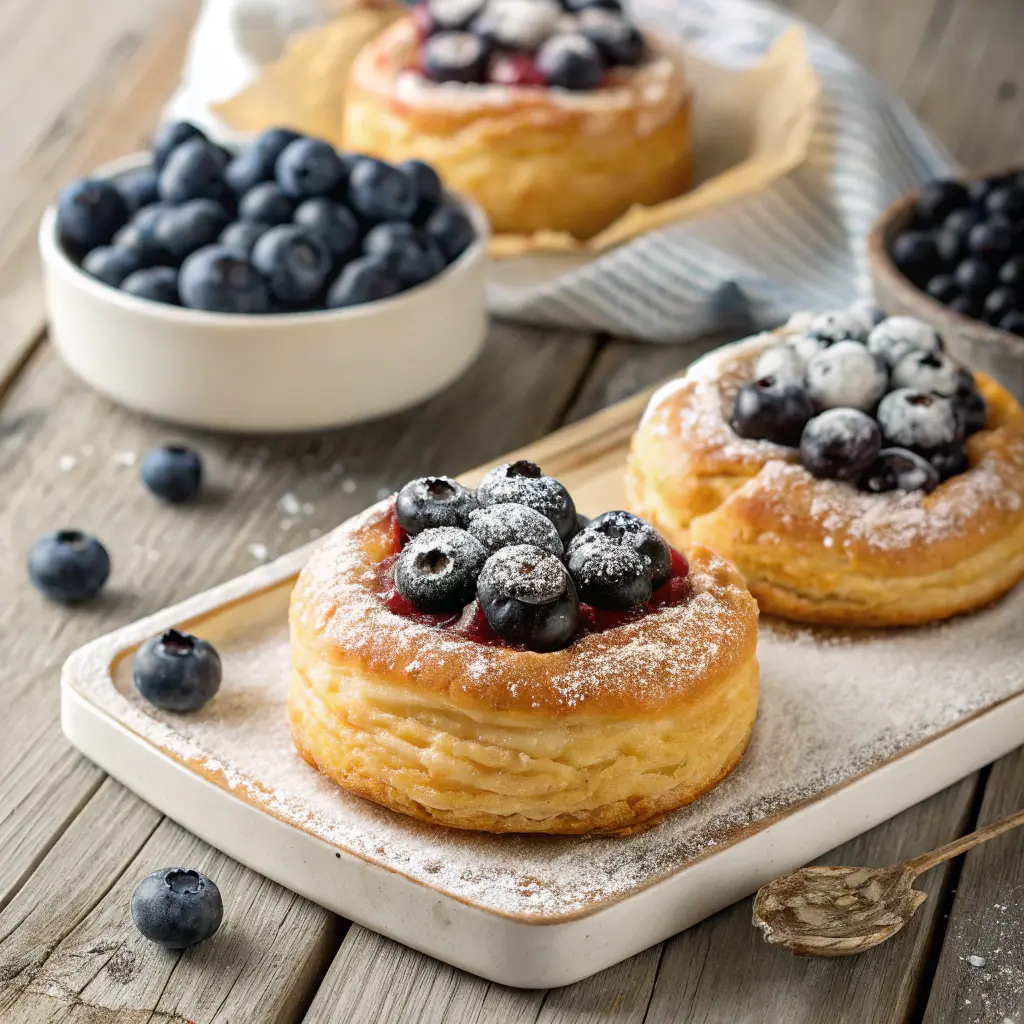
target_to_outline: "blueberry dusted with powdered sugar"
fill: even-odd
[[[898,362],[892,373],[892,389],[907,388],[929,392],[946,397],[952,396],[963,385],[965,372],[950,358],[942,352],[917,351],[910,353]]]
[[[942,339],[934,329],[920,321],[910,317],[898,316],[888,318],[875,327],[868,336],[867,345],[870,352],[880,358],[890,367],[895,367],[905,356],[914,351],[939,352],[943,350]]]
[[[672,555],[669,546],[655,529],[640,517],[625,511],[615,510],[604,513],[593,520],[583,529],[582,534],[596,534],[614,545],[627,547],[633,550],[643,559],[652,584],[655,589],[668,580],[672,572]]]
[[[474,597],[478,579],[487,557],[487,551],[477,539],[465,530],[452,527],[441,527],[427,530],[412,538],[401,553],[395,568],[395,584],[398,592],[422,612],[429,614],[450,614],[460,612]]]
[[[889,393],[880,403],[877,414],[881,430],[890,445],[907,448],[925,454],[961,441],[962,429],[950,401],[946,398],[922,391],[903,388]]]
[[[865,342],[871,327],[866,326],[864,316],[857,311],[841,310],[821,314],[813,319],[807,329],[807,333],[831,345],[846,340]]]
[[[800,457],[802,465],[816,478],[857,481],[877,458],[882,446],[882,438],[878,425],[873,418],[862,411],[850,408],[838,408],[825,411],[808,422],[800,440]]]
[[[588,527],[572,539],[568,552],[568,566],[581,600],[597,608],[624,611],[640,607],[650,600],[653,591],[649,562],[632,547],[614,542],[605,535]]]
[[[814,413],[813,403],[804,388],[798,384],[782,381],[771,376],[760,378],[741,387],[735,396],[731,421],[733,428],[739,436],[750,439],[767,441],[792,447],[797,445],[805,425]]]
[[[918,454],[902,448],[887,448],[880,451],[878,457],[866,472],[861,482],[862,489],[872,493],[883,493],[897,490],[931,492],[940,483],[940,475],[931,463]]]
[[[576,531],[576,509],[570,494],[561,483],[543,474],[537,465],[524,459],[513,463],[500,465],[486,474],[477,489],[477,498],[482,506],[504,503],[524,504],[538,511],[553,523],[564,544]]]
[[[475,493],[450,477],[444,476],[429,476],[410,481],[398,492],[395,508],[399,524],[412,537],[426,530],[445,526],[465,529],[469,526],[471,513],[479,507]]]
[[[857,341],[845,340],[836,343],[813,357],[807,364],[805,376],[807,394],[818,409],[849,407],[869,412],[875,408],[888,386],[888,374],[882,361],[870,353],[864,345]]]
[[[477,509],[470,513],[468,529],[491,554],[504,547],[525,544],[543,549],[560,558],[564,556],[564,546],[552,522],[538,511],[525,505],[513,503],[500,503]]]

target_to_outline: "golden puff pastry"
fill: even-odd
[[[565,649],[546,654],[490,645],[388,611],[382,591],[382,565],[397,549],[393,512],[386,501],[339,528],[310,560],[293,591],[290,618],[293,667],[287,707],[294,741],[303,758],[346,790],[415,818],[451,827],[496,832],[628,834],[649,827],[668,812],[690,802],[722,780],[739,762],[751,736],[758,700],[757,607],[731,565],[701,547],[692,552],[689,599],[605,632],[582,636]]]
[[[1003,595],[1024,577],[1024,413],[1008,391],[983,373],[973,376],[987,406],[985,427],[966,439],[967,468],[927,494],[917,491],[874,494],[835,480],[817,479],[801,466],[798,449],[739,437],[728,421],[738,387],[752,379],[758,358],[788,333],[783,331],[725,347],[697,362],[685,376],[656,392],[632,441],[626,482],[629,505],[677,544],[706,544],[738,566],[763,612],[802,622],[883,627],[922,624],[978,608]]]
[[[596,235],[635,204],[654,205],[685,192],[691,177],[691,95],[679,57],[666,48],[653,50],[649,59],[638,68],[616,69],[614,81],[592,91],[572,92],[540,86],[507,86],[495,84],[432,83],[415,71],[420,36],[412,17],[390,27],[361,51],[351,70],[344,112],[344,141],[348,148],[395,162],[416,158],[432,164],[453,191],[470,197],[482,207],[496,232],[523,234],[545,231],[566,232],[582,240]]]

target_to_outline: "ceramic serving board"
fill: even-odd
[[[1024,742],[1024,587],[975,615],[925,629],[857,633],[806,628],[761,620],[762,699],[752,744],[739,769],[716,790],[644,834],[626,839],[478,835],[421,824],[344,793],[304,763],[291,746],[284,710],[289,661],[286,616],[290,588],[308,553],[307,548],[93,642],[70,657],[63,674],[63,727],[68,738],[93,761],[157,808],[237,860],[347,918],[490,980],[520,987],[551,987],[579,980],[664,939],[943,788]],[[567,484],[584,514],[622,506],[622,475],[628,440],[645,404],[641,395],[521,450]],[[162,714],[136,696],[131,685],[131,654],[142,641],[174,624],[199,634],[218,647],[225,667],[221,693],[203,709],[191,715]]]

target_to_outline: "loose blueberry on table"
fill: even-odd
[[[494,468],[474,491],[447,477],[437,476],[412,480],[399,491],[392,509],[393,552],[378,566],[382,597],[391,611],[486,644],[544,652],[563,649],[585,634],[602,632],[686,600],[689,593],[688,564],[682,554],[670,548],[653,527],[630,513],[615,510],[591,520],[578,514],[568,490],[531,462],[523,460]]]
[[[940,179],[926,184],[918,194],[907,226],[893,239],[890,254],[896,268],[915,285],[952,310],[1024,337],[1024,176],[1019,171],[962,182]]]
[[[218,931],[223,917],[223,902],[219,889],[213,881],[201,872],[184,868],[166,868],[148,874],[134,890],[131,900],[131,915],[138,930],[147,939],[169,949],[182,949],[210,938]]]
[[[592,91],[617,80],[619,74],[646,62],[649,50],[641,33],[616,0],[426,0],[414,9],[413,17],[420,36],[420,50],[415,71],[434,83],[495,84],[514,88],[547,87],[575,91]]]
[[[408,161],[399,166],[356,154],[340,154],[325,142],[282,128],[269,129],[232,156],[189,123],[165,124],[151,139],[151,165],[108,179],[79,179],[62,191],[57,204],[57,234],[66,254],[94,279],[139,298],[216,313],[271,314],[347,307],[390,297],[434,279],[472,244],[476,232],[463,207],[446,196],[436,172],[422,161]]]
[[[202,462],[199,455],[191,449],[177,445],[165,445],[152,450],[142,459],[140,466],[140,476],[144,484],[151,493],[169,503],[176,504],[188,501],[198,493],[202,483]]]
[[[111,565],[109,556],[105,548],[95,537],[78,530],[59,530],[43,537],[32,546],[27,559],[27,568],[30,581],[47,598],[58,603],[71,604],[82,602],[98,594],[109,578]]]
[[[223,674],[220,658],[213,646],[206,641],[187,633],[172,629],[147,641],[137,651],[133,660],[133,681],[140,695],[152,704],[164,710],[179,712],[195,711],[202,707],[218,692]]]
[[[799,449],[800,462],[815,478],[845,481],[869,492],[933,490],[940,482],[969,468],[964,440],[985,427],[987,407],[972,374],[945,353],[941,337],[929,326],[909,317],[876,317],[858,308],[814,318],[787,333],[779,344],[764,351],[756,362],[753,381],[739,386],[733,401],[731,423],[738,436]],[[941,196],[928,194],[927,201],[942,210]]]

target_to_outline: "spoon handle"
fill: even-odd
[[[951,859],[1007,831],[1024,824],[1024,810],[1021,810],[981,829],[957,839],[932,851],[906,862],[906,866],[916,876],[943,862]]]

